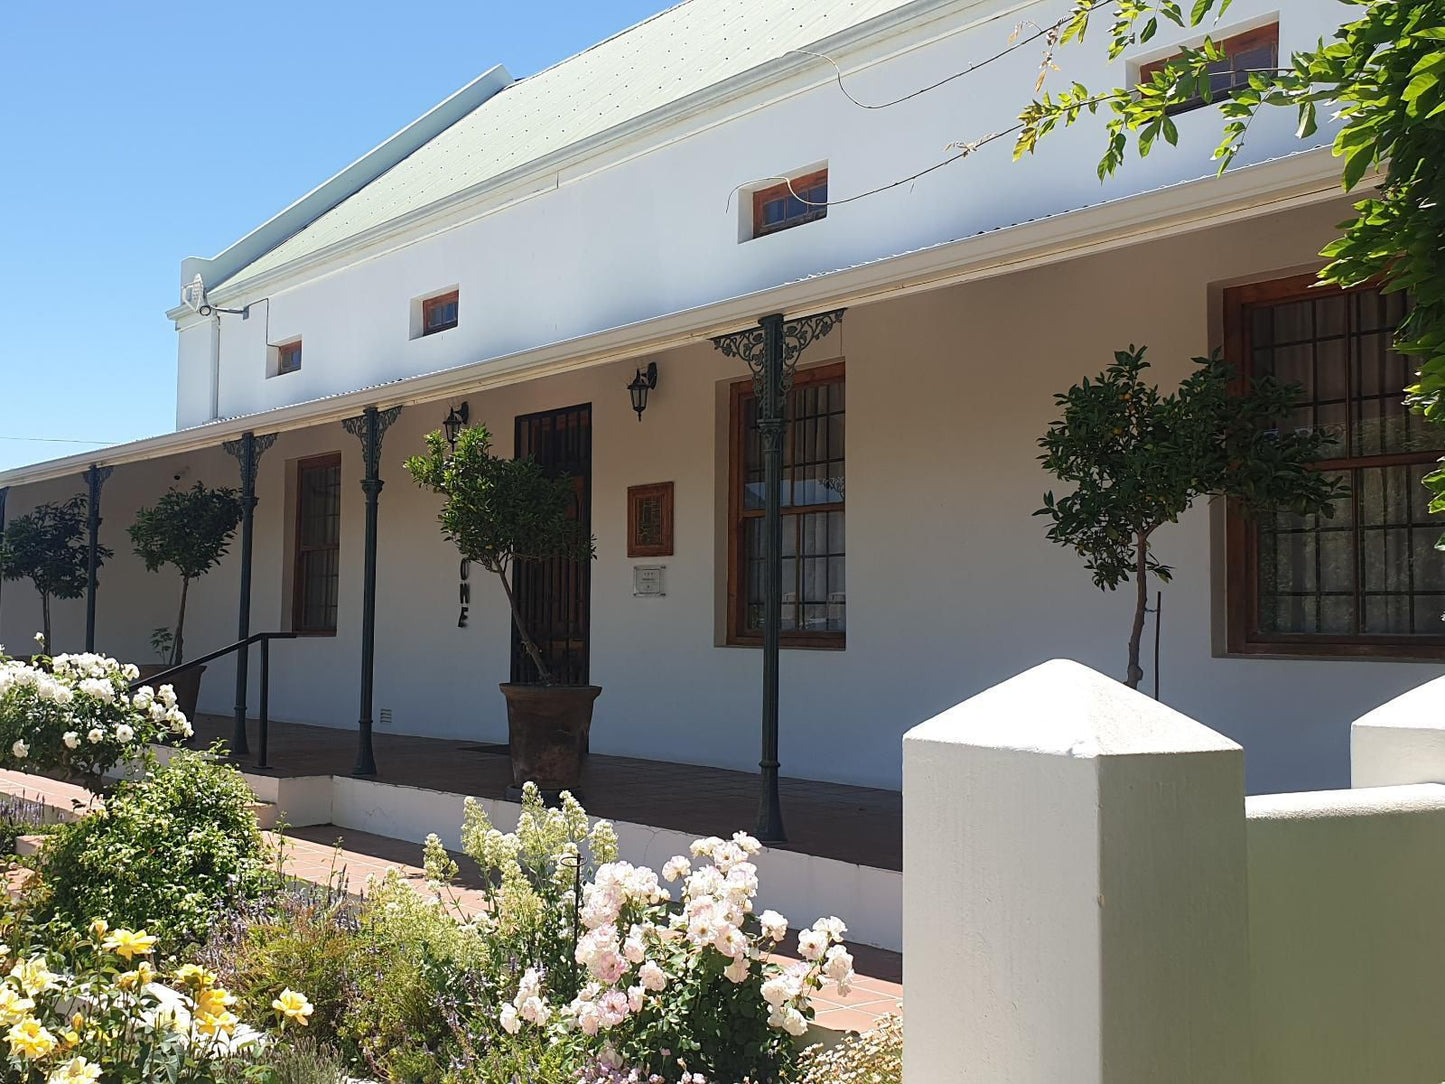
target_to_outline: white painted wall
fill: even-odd
[[[893,108],[869,112],[847,103],[826,64],[680,120],[664,131],[595,153],[554,173],[526,178],[405,235],[230,295],[222,286],[215,299],[231,308],[255,302],[251,316],[189,317],[180,323],[178,421],[183,426],[261,410],[478,360],[654,317],[865,261],[1213,173],[1219,119],[1209,110],[1179,116],[1180,147],[1130,164],[1121,176],[1101,186],[1093,171],[1102,145],[1098,126],[1054,135],[1036,158],[1014,165],[1008,139],[991,144],[967,160],[877,196],[832,207],[822,222],[739,244],[737,186],[826,161],[834,201],[896,181],[946,158],[949,143],[1008,128],[1031,93],[1039,54],[1027,48],[1001,63]],[[898,98],[1002,49],[1014,25],[1032,18],[1044,24],[1066,9],[1058,0],[1005,9],[1001,3],[957,3],[931,20],[841,56],[851,92],[866,102]],[[1237,0],[1220,33],[1279,17],[1282,52],[1312,43],[1348,12],[1313,0]],[[1061,52],[1060,87],[1074,77],[1096,87],[1123,83],[1135,56],[1106,63],[1101,40]],[[452,284],[460,285],[460,327],[425,339],[410,339],[410,301]],[[1299,150],[1291,118],[1280,110],[1255,123],[1243,162]],[[267,379],[266,346],[297,336],[304,338],[303,370]],[[208,327],[219,327],[220,380],[213,404],[210,374],[214,345]],[[1153,59],[1181,39],[1165,30],[1140,57]]]
[[[911,725],[1044,658],[1071,655],[1107,673],[1122,675],[1130,599],[1097,591],[1073,554],[1048,543],[1034,511],[1050,481],[1037,466],[1035,441],[1054,416],[1053,393],[1102,368],[1125,343],[1148,343],[1161,381],[1173,381],[1218,338],[1216,299],[1223,284],[1307,267],[1344,212],[1340,203],[1280,214],[1036,270],[856,308],[804,361],[810,365],[843,356],[848,367],[849,635],[846,652],[786,650],[782,667],[782,758],[785,774],[897,788],[900,737]],[[515,415],[591,401],[594,419],[593,680],[603,686],[593,730],[595,751],[752,769],[757,761],[759,652],[719,645],[721,575],[725,562],[725,391],[743,371],[706,344],[658,355],[660,382],[640,423],[624,389],[634,364],[613,364],[470,396],[473,419],[490,422],[505,455]],[[1177,569],[1165,596],[1161,691],[1164,701],[1245,745],[1250,792],[1347,786],[1350,720],[1442,669],[1435,665],[1374,660],[1225,658],[1215,655],[1223,545],[1204,506],[1158,534],[1160,556]],[[397,731],[497,741],[506,733],[498,684],[508,676],[507,614],[498,591],[479,580],[471,628],[455,628],[456,556],[435,531],[437,501],[407,480],[399,464],[446,415],[446,402],[406,408],[386,438],[381,502],[377,706],[391,708]],[[276,718],[345,727],[356,725],[363,509],[359,444],[336,423],[284,434],[262,460],[252,628],[280,628],[288,547],[285,476],[295,458],[339,450],[344,455],[340,634],[276,645],[273,709]],[[676,484],[676,555],[668,559],[667,598],[633,599],[625,539],[625,487],[672,479]],[[175,587],[123,556],[101,577],[100,644],[142,659],[148,630],[170,620]],[[183,482],[235,483],[236,463],[219,450],[119,467],[105,489],[103,539],[128,555],[124,530],[136,511],[184,470]],[[234,639],[235,556],[193,591],[188,641],[195,652]],[[4,584],[0,642],[19,645],[38,625],[38,607],[27,584]],[[203,708],[228,714],[233,699],[230,667],[218,663],[204,680]],[[9,513],[79,490],[79,479],[12,489]],[[81,646],[83,603],[57,606],[57,647]]]
[[[910,731],[904,742],[905,1084],[1161,1081],[1278,1084],[1435,1081],[1445,1065],[1439,1010],[1445,995],[1445,866],[1445,781],[1242,798],[1238,750],[1218,734],[1074,663],[1054,660],[997,685]],[[1419,705],[1445,691],[1439,679],[1361,720],[1373,742],[1393,715],[1405,729],[1424,729]],[[1419,770],[1406,746],[1395,747],[1395,774],[1412,778]],[[1390,755],[1376,747],[1373,768],[1385,773]]]
[[[1248,801],[1249,922],[1256,1081],[1271,1084],[1356,1084],[1360,1082],[1434,1081],[1445,1068],[1445,1037],[1439,1025],[1440,1006],[1445,1003],[1445,942],[1439,921],[1445,910],[1445,784],[1428,784],[1254,797]]]

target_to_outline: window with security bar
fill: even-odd
[[[841,363],[800,371],[786,400],[788,425],[784,436],[781,506],[783,525],[782,558],[782,641],[784,645],[838,648],[845,646],[847,618],[845,523],[846,511],[845,430],[846,419],[844,367]],[[750,380],[733,385],[731,404],[731,465],[730,504],[731,516],[728,642],[742,644],[761,643],[764,607],[764,464],[753,385]]]
[[[292,628],[299,633],[327,635],[335,633],[337,626],[339,586],[341,460],[338,454],[299,461],[296,465],[296,519],[294,553],[294,590],[292,608]]]
[[[1231,510],[1229,528],[1229,648],[1240,653],[1438,657],[1445,654],[1445,552],[1436,549],[1445,518],[1428,512],[1429,494],[1421,482],[1445,450],[1445,429],[1408,411],[1403,389],[1414,380],[1410,360],[1391,348],[1408,303],[1404,295],[1367,288],[1344,290],[1315,286],[1313,275],[1231,289],[1225,293],[1226,352],[1243,377],[1267,373],[1302,388],[1302,404],[1282,425],[1325,429],[1335,440],[1317,468],[1340,477],[1349,488],[1331,517],[1275,512],[1250,519]]]

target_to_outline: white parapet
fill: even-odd
[[[1236,744],[1202,725],[1075,662],[1048,661],[915,727],[904,738],[904,834],[905,1084],[985,1081],[989,1084],[1143,1084],[1242,1084],[1250,1074],[1243,753]]]
[[[1379,706],[1354,722],[1351,732],[1351,786],[1356,787],[1392,786],[1436,782],[1445,783],[1445,676],[1425,683]]]

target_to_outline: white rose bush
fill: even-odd
[[[852,957],[842,943],[846,927],[836,918],[819,919],[790,945],[788,921],[775,911],[755,912],[759,873],[752,859],[761,846],[747,834],[701,839],[657,871],[618,860],[616,835],[607,821],[590,822],[579,802],[564,793],[560,808],[545,809],[535,788],[528,784],[516,832],[504,833],[492,826],[478,802],[467,801],[462,848],[484,871],[486,908],[474,916],[459,914],[489,946],[488,957],[500,966],[492,979],[494,1032],[484,1042],[517,1047],[516,1066],[527,1066],[526,1051],[571,1047],[584,1067],[580,1084],[634,1081],[655,1084],[719,1084],[777,1079],[792,1063],[811,1019],[810,994],[829,984],[846,993],[854,977]],[[427,873],[442,895],[458,871],[434,835],[426,847]]]
[[[0,767],[41,772],[58,772],[98,790],[106,773],[119,763],[146,757],[148,744],[192,736],[191,724],[176,706],[175,693],[169,684],[130,692],[130,684],[138,678],[137,668],[100,654],[84,653],[20,660],[0,656]]]

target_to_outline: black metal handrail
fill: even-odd
[[[143,686],[157,687],[173,677],[256,643],[261,645],[260,675],[259,735],[259,748],[256,768],[268,768],[269,690],[269,642],[275,639],[295,639],[299,635],[295,632],[261,632],[201,656],[181,663],[150,676],[131,682],[129,688],[132,693]],[[244,699],[239,710],[244,711]]]

